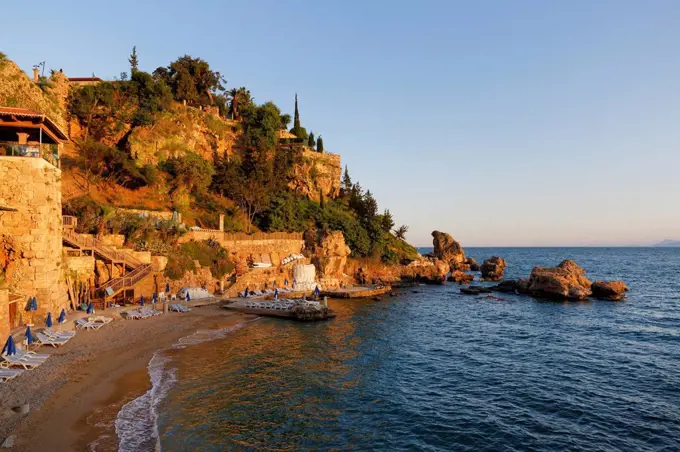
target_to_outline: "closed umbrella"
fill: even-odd
[[[315,288],[314,293],[314,294],[317,298],[320,294],[320,290],[318,286],[318,284]]]
[[[46,326],[49,328],[51,328],[53,324],[52,319],[51,312],[49,312],[46,321]]]
[[[276,299],[277,301],[279,294],[279,293],[278,289],[275,289],[274,295],[274,299]]]
[[[62,324],[66,322],[66,316],[65,311],[63,308],[58,319],[58,323]]]
[[[248,287],[246,287],[244,293],[244,297],[246,297],[247,298],[249,294],[249,290]]]
[[[144,306],[145,304],[144,296],[142,295],[140,298],[140,306]]]
[[[38,298],[34,297],[29,301],[28,308],[28,310],[31,311],[37,311],[37,299]]]
[[[289,282],[287,278],[284,280],[284,286],[287,287]]]
[[[166,293],[170,293],[170,287],[169,283],[166,283],[165,290]]]
[[[91,301],[88,305],[87,310],[87,314],[90,315],[94,313],[94,309],[93,304]]]
[[[191,298],[190,297],[189,291],[186,292],[186,296],[185,298],[186,302],[185,304],[188,309],[188,302],[189,302]]]
[[[9,356],[16,354],[16,349],[14,341],[12,335],[10,335],[1,353]]]
[[[31,332],[30,326],[27,326],[26,332],[25,334],[26,340],[26,344],[29,345],[33,343],[33,338]]]

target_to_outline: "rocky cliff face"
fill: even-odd
[[[335,154],[320,153],[309,149],[304,149],[302,157],[302,164],[295,169],[295,178],[291,185],[291,189],[302,195],[314,200],[319,200],[321,193],[326,198],[336,198],[339,194],[342,169],[339,155]]]
[[[62,130],[66,130],[65,98],[68,93],[68,85],[66,81],[66,76],[62,73],[56,72],[45,86],[44,92],[32,79],[13,62],[0,56],[0,106],[30,109],[44,114],[54,121]]]
[[[325,234],[320,238],[319,242],[314,251],[314,255],[312,261],[316,268],[318,273],[318,279],[324,288],[331,288],[338,287],[344,278],[345,267],[347,263],[347,259],[351,252],[350,248],[346,244],[342,232],[338,231],[332,231]]]
[[[209,112],[181,106],[177,106],[174,110],[161,115],[152,126],[136,127],[129,136],[130,154],[143,164],[155,164],[168,158],[181,156],[188,152],[196,153],[206,160],[212,161],[215,152],[220,155],[231,155],[233,147],[237,137],[238,123],[221,118]]]
[[[433,237],[434,257],[450,264],[452,270],[456,270],[458,265],[465,263],[466,260],[464,250],[460,244],[448,234],[438,231],[433,231],[432,234]]]

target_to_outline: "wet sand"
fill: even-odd
[[[155,352],[169,347],[200,329],[218,329],[240,323],[252,317],[213,306],[203,306],[186,313],[172,313],[144,320],[116,320],[97,331],[81,331],[65,345],[55,349],[43,346],[37,352],[53,354],[41,367],[27,371],[12,381],[0,385],[0,442],[10,435],[17,435],[12,451],[74,450],[88,450],[88,444],[97,441],[97,450],[117,450],[118,446],[114,423],[117,412],[127,402],[145,393],[150,387],[147,365]],[[30,402],[30,411],[27,415],[17,414],[10,408]]]

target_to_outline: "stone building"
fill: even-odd
[[[56,316],[68,303],[62,272],[62,234],[61,171],[58,167],[60,145],[67,137],[49,118],[35,112],[16,109],[0,108],[0,137],[7,138],[14,134],[22,144],[7,145],[6,141],[0,143],[5,152],[0,152],[0,337],[6,336],[10,329],[29,323],[41,324],[49,311]],[[38,311],[26,311],[28,300],[35,295],[38,301]],[[49,141],[56,147],[48,153],[43,151],[42,145]]]

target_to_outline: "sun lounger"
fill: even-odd
[[[16,352],[16,356],[20,358],[24,357],[27,358],[36,359],[40,359],[45,360],[51,356],[50,354],[43,353],[39,353],[17,349]]]
[[[94,323],[100,323],[107,324],[113,321],[113,317],[99,316],[92,316],[87,318],[88,321]]]
[[[52,337],[65,338],[71,338],[75,336],[77,332],[73,331],[58,331],[50,329],[44,329],[42,332],[48,336]]]
[[[24,369],[0,369],[0,381],[3,382],[10,380],[16,377],[24,372]]]
[[[36,333],[37,342],[41,345],[51,345],[55,347],[63,345],[69,341],[71,337],[63,337],[49,336],[41,332]]]
[[[33,359],[24,357],[20,357],[16,355],[2,355],[2,362],[0,363],[0,367],[7,368],[11,366],[20,366],[26,369],[32,369],[44,363],[46,359]]]

